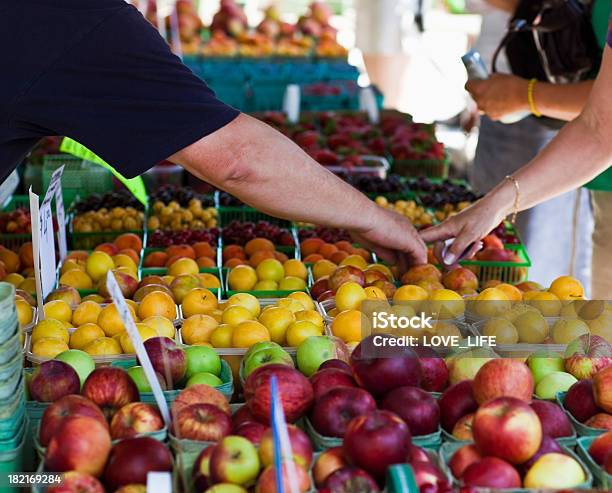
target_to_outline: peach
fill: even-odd
[[[367,299],[367,294],[362,286],[355,282],[348,282],[341,285],[338,289],[335,296],[336,306],[340,311],[349,310],[358,310],[360,307],[363,300]]]
[[[0,280],[4,280],[7,275],[7,271],[4,262],[0,261]]]
[[[164,317],[160,316],[154,316],[144,319],[142,322],[155,330],[159,336],[162,336],[174,339],[176,335],[176,330],[174,326],[173,322]]]
[[[348,257],[349,257],[349,253],[343,250],[338,250],[330,256],[329,260],[338,265]]]
[[[274,253],[274,258],[280,262],[283,263],[287,261],[288,260],[288,256],[282,252],[276,251]]]
[[[217,308],[218,305],[218,301],[215,295],[207,289],[203,288],[196,288],[187,293],[183,299],[181,306],[183,317],[186,318],[196,314],[208,314]]]
[[[308,276],[308,271],[305,265],[300,260],[294,259],[290,259],[283,263],[284,272],[286,276],[291,276],[306,280]]]
[[[78,305],[74,311],[72,315],[72,321],[76,327],[89,323],[95,324],[97,321],[102,308],[99,304],[93,301],[85,301]]]
[[[162,251],[157,251],[149,253],[145,257],[143,263],[144,267],[164,267],[168,259],[167,253]]]
[[[75,306],[81,303],[81,297],[77,289],[73,287],[61,286],[49,294],[46,301],[62,300],[66,302],[69,306]]]
[[[98,281],[106,276],[107,272],[115,267],[113,259],[106,253],[102,251],[94,251],[88,258],[86,262],[86,271],[93,281]]]
[[[371,254],[366,249],[362,248],[355,248],[352,253],[361,256],[368,263],[371,259]]]
[[[232,335],[232,347],[239,348],[249,348],[258,342],[269,341],[271,340],[270,335],[267,328],[259,322],[250,320],[248,321],[244,321],[235,326]]]
[[[196,256],[194,249],[190,246],[185,244],[175,245],[170,246],[165,250],[169,257],[184,257],[189,258],[195,260]]]
[[[500,283],[495,287],[505,293],[510,301],[521,301],[523,297],[523,293],[516,287],[512,285],[505,283]]]
[[[373,283],[372,287],[379,289],[383,292],[388,299],[392,298],[397,290],[396,286],[392,282],[385,280],[378,280]]]
[[[176,277],[171,284],[170,287],[174,295],[176,302],[180,304],[187,293],[193,289],[200,287],[200,279],[194,274],[184,274]]]
[[[323,245],[319,249],[318,253],[322,255],[324,258],[329,259],[335,253],[339,251],[337,247],[336,246],[332,244],[327,243]]]
[[[331,275],[337,268],[335,264],[329,260],[324,259],[315,263],[312,268],[313,275],[315,280],[317,280],[325,276]]]
[[[27,242],[20,246],[19,251],[19,256],[21,263],[23,267],[34,267],[33,251],[32,242]]]
[[[246,243],[244,250],[245,254],[250,257],[252,255],[256,252],[262,250],[274,251],[275,249],[273,242],[265,238],[254,238]]]
[[[249,263],[251,266],[256,268],[263,260],[270,259],[275,259],[274,251],[268,250],[259,250],[249,257]]]
[[[246,260],[246,255],[242,247],[238,245],[228,245],[223,248],[222,256],[224,261],[233,258],[237,258],[241,259]]]
[[[137,289],[133,296],[133,300],[138,303],[148,294],[156,291],[160,291],[165,293],[174,298],[174,294],[171,290],[167,285],[152,284],[148,284]]]
[[[146,276],[139,282],[139,287],[142,287],[150,284],[165,285],[165,281],[164,280],[161,276],[153,275],[148,275],[150,276]]]
[[[367,267],[367,262],[361,255],[355,254],[351,254],[341,261],[340,264],[342,266],[347,265],[351,265],[360,269],[364,271]]]
[[[301,253],[303,257],[307,257],[309,255],[318,253],[320,248],[326,243],[319,238],[310,238],[303,241],[300,246]]]
[[[14,273],[6,274],[4,278],[4,282],[6,282],[12,284],[17,288],[25,279],[23,275],[13,272]]]
[[[114,242],[119,250],[130,248],[139,253],[142,249],[142,239],[137,234],[131,233],[124,233],[116,238]]]
[[[102,251],[106,253],[111,256],[112,256],[116,255],[119,251],[118,247],[113,243],[106,242],[98,245],[95,247],[94,251]]]
[[[21,282],[17,288],[25,291],[31,295],[34,296],[36,295],[36,281],[34,277],[30,277],[26,278]]]
[[[5,268],[8,273],[18,272],[21,264],[21,262],[18,254],[2,246],[0,249],[0,259],[4,264]]]
[[[584,299],[584,288],[579,280],[570,276],[561,276],[553,281],[548,291],[559,297],[558,298],[563,301],[569,300]]]
[[[315,254],[310,254],[303,258],[304,263],[315,263],[320,261],[324,259],[323,256],[317,253],[313,253]]]
[[[82,250],[74,250],[76,251],[69,252],[65,259],[64,258],[65,261],[73,259],[74,260],[86,261],[89,255],[90,254],[86,251]]]
[[[69,259],[63,261],[60,271],[60,275],[71,270],[79,270],[85,273],[85,261],[74,259]]]
[[[103,308],[98,317],[97,324],[104,332],[107,337],[111,338],[116,335],[120,334],[126,329],[115,305],[112,303]],[[127,305],[134,319],[136,316],[135,312],[131,305]]]
[[[130,248],[127,249],[119,250],[118,254],[121,255],[125,255],[131,258],[135,265],[138,265],[139,261],[140,261],[139,254],[134,250]]]
[[[192,247],[194,251],[197,258],[201,257],[205,257],[216,258],[216,250],[207,242],[198,242],[194,244],[193,243]]]
[[[339,250],[346,252],[350,254],[354,253],[354,248],[350,242],[343,240],[344,241],[339,241],[334,244]]]
[[[196,261],[190,258],[185,257],[177,260],[168,266],[168,274],[173,276],[177,276],[189,274],[197,274],[199,271],[199,267]]]
[[[442,280],[443,285],[448,289],[459,291],[467,289],[476,290],[478,287],[478,277],[471,271],[463,267],[459,267],[450,271],[443,275]]]
[[[252,290],[258,280],[258,276],[256,272],[252,267],[244,265],[240,265],[231,270],[228,276],[228,284],[231,290],[242,291],[247,291]],[[267,269],[261,268],[263,262],[257,267],[263,271]],[[282,264],[280,267],[282,272]]]
[[[197,258],[196,262],[199,268],[213,268],[217,265],[214,259],[209,257],[203,256]]]
[[[228,268],[229,269],[233,269],[238,266],[245,265],[247,265],[246,260],[238,258],[230,258],[225,262],[224,267]]]
[[[177,316],[175,303],[172,297],[166,293],[161,291],[156,291],[149,293],[143,297],[138,308],[138,315],[140,319],[145,319],[152,316],[162,316],[170,320],[174,320]]]
[[[218,277],[213,274],[209,273],[198,273],[197,276],[200,282],[200,286],[208,289],[213,288],[220,288],[220,281]]]
[[[134,261],[131,256],[124,254],[118,254],[114,256],[113,255],[112,259],[116,267],[126,267],[131,270],[137,271],[137,267],[138,261]]]
[[[87,290],[93,288],[93,283],[91,277],[84,272],[80,270],[70,270],[64,273],[60,276],[59,283],[60,285],[69,286],[73,287],[77,289],[83,289]]]
[[[212,332],[216,329],[219,324],[213,317],[203,314],[196,314],[185,319],[181,328],[181,335],[184,343],[191,345],[201,342],[209,342]]]
[[[441,282],[442,278],[442,274],[436,266],[431,264],[424,264],[411,267],[401,278],[402,284],[418,284],[419,282],[424,280]]]

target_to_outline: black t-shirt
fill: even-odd
[[[0,184],[41,137],[49,135],[65,135],[73,138],[89,148],[128,177],[133,177],[233,120],[240,113],[218,100],[212,91],[171,53],[167,44],[135,8],[120,0],[0,0]]]

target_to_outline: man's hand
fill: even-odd
[[[380,210],[373,222],[374,226],[368,230],[362,231],[353,231],[352,236],[359,244],[373,251],[382,259],[390,264],[397,265],[401,273],[405,272],[409,266],[427,263],[427,249],[425,244],[410,221],[398,213],[376,206]]]
[[[466,89],[478,105],[479,110],[493,120],[499,120],[508,115],[523,111],[529,111],[529,105],[527,96],[528,88],[528,81],[517,76],[504,74],[493,74],[489,79],[483,80],[470,80],[466,85]]]

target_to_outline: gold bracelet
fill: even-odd
[[[506,175],[505,179],[512,182],[514,186],[515,192],[515,200],[514,202],[512,216],[510,220],[511,224],[515,225],[518,213],[520,209],[520,187],[518,181],[515,177],[511,175]]]
[[[532,114],[538,118],[542,116],[542,114],[538,110],[535,103],[534,94],[535,85],[538,83],[537,79],[533,78],[528,82],[528,86],[527,95],[529,107]]]

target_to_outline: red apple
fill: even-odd
[[[256,445],[259,445],[264,434],[269,428],[261,423],[254,421],[246,422],[235,428],[233,434],[246,438]]]
[[[522,400],[526,402],[530,402],[533,394],[534,386],[533,377],[527,365],[519,361],[511,359],[505,359],[497,358],[489,361],[482,366],[478,371],[473,382],[473,391],[475,400],[480,404],[498,397],[514,397]]]
[[[393,337],[383,334],[375,334],[367,337],[360,342],[351,355],[351,365],[358,384],[363,387],[376,397],[383,396],[391,390],[403,386],[419,386],[421,379],[421,368],[416,353],[408,347],[378,347],[374,341],[378,341],[377,336],[386,339]]]
[[[601,370],[594,375],[592,380],[593,384],[593,390],[595,402],[601,409],[608,413],[612,413],[612,366],[608,366]]]
[[[60,424],[48,445],[45,457],[45,470],[49,472],[56,472],[77,471],[98,477],[102,473],[111,449],[111,439],[107,427],[94,418],[81,416],[65,418]]]
[[[514,464],[520,464],[530,459],[537,451],[540,446],[542,437],[542,429],[539,418],[535,412],[528,404],[521,400],[513,397],[499,397],[480,406],[475,415],[472,429],[474,441],[479,451],[486,456],[494,456]]]
[[[412,461],[410,465],[411,465],[416,483],[419,489],[420,489],[426,485],[432,485],[436,488],[446,487],[449,486],[447,479],[437,466],[430,461],[425,462],[417,461]]]
[[[531,467],[541,456],[550,453],[558,453],[563,454],[565,453],[561,447],[555,439],[550,437],[551,436],[544,435],[540,446],[538,450],[528,461],[523,464],[519,465],[519,471],[523,473],[524,476]]]
[[[79,394],[80,388],[80,381],[77,373],[73,367],[62,361],[56,360],[50,360],[42,363],[34,370],[29,384],[29,388],[31,399],[40,402],[52,402],[67,395],[74,394]]]
[[[532,409],[534,410],[540,419],[543,434],[555,438],[564,437],[573,435],[574,431],[569,419],[559,405],[551,402],[540,400],[534,400],[531,404]]]
[[[565,370],[570,373],[579,380],[590,379],[600,370],[612,364],[612,346],[602,337],[596,335],[584,334],[568,344],[565,353]]]
[[[232,423],[234,432],[243,424],[251,422],[257,422],[257,421],[250,411],[247,405],[242,405],[237,411],[233,413],[232,418]]]
[[[210,404],[215,406],[227,414],[230,415],[230,407],[228,402],[224,395],[215,388],[205,384],[195,384],[181,391],[177,398],[173,403],[171,409],[171,414],[175,416],[185,407],[194,404]]]
[[[349,364],[343,360],[337,359],[332,359],[324,361],[319,367],[317,371],[321,371],[325,369],[335,369],[340,370],[352,375],[352,370]]]
[[[225,483],[230,483],[238,485],[246,485],[252,483],[257,477],[260,471],[260,462],[257,449],[250,441],[243,437],[237,436],[227,436],[220,440],[216,445],[209,461],[210,480],[212,484]]]
[[[563,404],[564,408],[577,420],[583,423],[596,414],[602,412],[602,409],[598,407],[595,401],[593,390],[593,385],[592,380],[587,379],[576,382],[570,387],[565,397]]]
[[[440,409],[440,421],[441,425],[447,432],[451,433],[456,423],[461,417],[474,412],[478,409],[478,404],[473,396],[472,385],[472,380],[464,380],[450,387],[443,393],[438,402]]]
[[[403,420],[393,413],[388,411],[375,411],[367,415],[363,415],[352,419],[348,426],[343,443],[343,449],[346,457],[352,464],[365,470],[378,479],[383,479],[387,469],[390,465],[403,463],[410,459],[411,445],[411,436],[409,428]]]
[[[465,470],[462,478],[465,485],[470,486],[488,488],[521,488],[521,478],[518,472],[512,465],[505,461],[495,457],[486,457],[472,464]]]
[[[329,299],[334,299],[335,297],[335,292],[331,290],[328,290],[319,295],[316,299],[317,302],[321,303]]]
[[[449,373],[445,361],[432,348],[420,346],[413,348],[419,357],[421,372],[421,387],[428,392],[442,392],[446,387],[448,383]]]
[[[192,470],[192,477],[196,491],[205,491],[210,485],[210,458],[216,447],[216,445],[212,445],[205,448],[200,452],[195,461]]]
[[[217,407],[211,404],[193,404],[182,408],[175,416],[173,422],[173,433],[177,438],[204,441],[217,441],[231,433],[231,419],[229,415]]]
[[[590,427],[599,429],[612,430],[612,415],[605,413],[599,413],[588,419],[585,423],[585,425]]]
[[[313,456],[313,449],[309,438],[304,431],[293,425],[288,425],[287,429],[292,452],[292,456],[295,463],[307,470],[310,468]],[[261,460],[263,466],[268,466],[274,464],[274,442],[272,430],[270,427],[263,435],[259,449],[259,453]]]
[[[186,358],[185,351],[177,346],[173,340],[167,337],[156,337],[145,340],[144,346],[147,353],[156,372],[160,373],[164,378],[170,389],[176,388],[179,382],[184,378],[186,371]]]
[[[298,487],[298,493],[306,493],[311,487],[311,481],[307,471],[293,462],[293,468],[289,466],[290,462],[284,462],[281,467],[282,475],[282,491],[291,491],[291,484],[289,479],[289,475],[294,475],[294,480]],[[279,493],[276,487],[276,470],[274,466],[268,466],[263,471],[259,477],[254,493]]]
[[[160,430],[164,428],[164,422],[162,417],[157,408],[149,404],[140,402],[134,402],[124,406],[117,411],[112,418],[110,426],[110,430],[111,436],[114,440],[119,439],[130,438],[140,434],[148,433]]]
[[[412,445],[409,453],[410,455],[410,459],[409,463],[416,462],[431,462],[431,459],[427,452],[423,448],[413,445]]]
[[[113,367],[102,367],[96,369],[89,375],[84,383],[81,391],[82,395],[98,405],[102,410],[107,418],[111,418],[116,411],[125,405],[139,400],[139,392],[134,382],[124,369]]]
[[[360,388],[342,387],[333,388],[324,394],[320,399],[315,402],[310,414],[310,419],[313,426],[317,432],[324,436],[333,437],[344,437],[349,423],[355,417],[368,414],[376,410],[376,403],[373,397],[366,391]]]
[[[171,472],[173,465],[171,453],[164,444],[150,437],[137,437],[123,440],[115,444],[112,448],[109,459],[104,472],[104,483],[112,491],[129,484],[146,484],[148,472]]]
[[[588,450],[590,455],[597,464],[602,465],[606,457],[612,450],[612,431],[608,431],[595,439],[591,444]]]
[[[603,467],[607,474],[612,474],[612,452],[607,454],[604,460]]]
[[[330,474],[323,484],[323,489],[331,492],[354,493],[373,493],[381,491],[373,477],[364,470],[351,466],[346,466],[336,470]]]
[[[318,371],[309,378],[313,388],[314,396],[315,401],[322,397],[328,390],[340,387],[357,387],[355,380],[343,370],[330,368]]]
[[[478,451],[475,445],[471,444],[463,446],[456,451],[451,458],[448,464],[453,476],[458,479],[461,479],[465,470],[472,464],[477,462],[482,459],[482,455]]]
[[[365,286],[365,276],[362,270],[352,265],[345,265],[337,268],[329,277],[329,286],[331,290],[335,292],[342,285],[349,282],[355,282],[361,286]]]
[[[123,295],[127,299],[131,299],[134,295],[138,288],[138,281],[130,274],[113,269],[112,272]],[[105,283],[100,283],[98,288],[98,292],[103,298],[108,299],[110,298],[110,294],[107,287]]]
[[[393,412],[405,421],[408,425],[413,436],[418,436],[430,434],[438,431],[440,413],[438,404],[434,398],[422,389],[407,386],[394,389],[385,396],[381,403],[381,409],[385,409]]]
[[[272,376],[276,377],[278,390],[287,422],[293,423],[308,411],[313,401],[313,389],[309,381],[297,370],[285,365],[269,364],[258,368],[250,374],[244,384],[243,389],[246,403],[254,417],[259,421],[265,424],[270,423],[271,413],[271,399],[270,384]]]
[[[102,411],[91,401],[79,395],[67,395],[50,404],[45,410],[42,416],[39,431],[39,441],[42,446],[46,447],[62,422],[69,417],[84,416],[96,419],[108,429],[108,425]]]
[[[49,487],[45,489],[46,493],[104,493],[104,488],[98,479],[91,475],[75,471],[67,471],[64,475],[60,485]]]
[[[321,488],[328,477],[336,471],[348,465],[344,457],[342,447],[333,447],[322,452],[315,461],[312,471],[313,478],[317,487]]]

